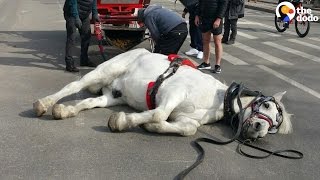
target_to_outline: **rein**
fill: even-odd
[[[303,153],[295,150],[282,150],[272,151],[268,150],[252,145],[252,142],[249,138],[243,141],[239,139],[241,132],[243,123],[244,113],[246,108],[243,108],[240,100],[240,96],[243,95],[256,96],[251,102],[250,104],[254,103],[259,97],[263,96],[261,92],[256,91],[252,91],[244,87],[242,83],[238,84],[234,82],[230,86],[227,91],[224,100],[224,116],[225,120],[233,126],[237,125],[236,132],[234,136],[229,140],[225,141],[215,140],[208,138],[198,138],[192,142],[194,146],[198,153],[198,156],[195,162],[190,166],[178,174],[175,179],[181,180],[196,167],[203,162],[205,154],[205,149],[204,151],[203,147],[198,143],[203,142],[220,145],[225,145],[237,140],[239,142],[237,149],[240,154],[250,158],[259,159],[263,159],[273,155],[280,157],[291,159],[303,159]],[[247,146],[251,148],[259,150],[268,154],[264,156],[258,156],[249,154],[243,151],[242,148],[243,146]],[[236,114],[233,108],[232,101],[235,97],[240,110],[238,114]],[[294,155],[285,155],[282,153],[290,153]],[[238,117],[238,123],[235,124],[236,121],[235,118]]]

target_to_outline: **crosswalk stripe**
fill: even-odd
[[[265,34],[269,36],[276,37],[280,37],[281,35],[274,33],[266,32],[262,32]]]
[[[275,57],[271,55],[258,50],[254,48],[252,48],[241,43],[237,42],[236,44],[235,42],[235,47],[239,48],[250,53],[262,58],[276,64],[281,65],[293,65],[292,63],[285,61],[279,58]]]
[[[258,65],[256,66],[263,70],[270,73],[283,80],[300,89],[320,99],[320,93],[319,93],[308,87],[307,87],[304,85],[289,78],[290,77],[285,76],[282,74],[267,67],[263,65]]]
[[[237,34],[246,38],[251,39],[258,39],[258,37],[253,36],[239,31],[238,30]]]
[[[299,44],[305,46],[319,50],[320,50],[320,46],[315,45],[301,41],[294,39],[290,39],[286,40],[288,41]]]
[[[275,26],[266,25],[268,24],[257,23],[257,25],[270,29],[274,30],[276,33],[277,31]],[[285,32],[286,34],[297,35],[295,32],[293,32],[286,30]],[[245,20],[243,21],[254,23],[254,21]]]
[[[245,62],[238,58],[231,55],[226,52],[223,52],[222,59],[223,59],[234,65],[249,65],[249,64]],[[215,48],[210,45],[210,51],[214,56],[215,54]]]
[[[316,41],[319,41],[320,43],[320,38],[310,37],[309,39]]]
[[[265,44],[274,48],[276,48],[282,51],[286,51],[286,52],[294,54],[302,57],[316,62],[320,62],[320,58],[297,50],[283,46],[272,42],[263,42],[263,44]]]

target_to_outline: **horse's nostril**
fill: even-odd
[[[254,125],[254,129],[258,131],[261,130],[262,125],[261,124],[260,122],[255,122]]]

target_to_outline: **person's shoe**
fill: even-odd
[[[74,61],[73,59],[69,60],[71,59],[67,60],[68,59],[65,60],[66,64],[66,71],[71,72],[79,72],[79,70],[76,66],[75,68]]]
[[[79,72],[79,69],[77,67],[73,66],[69,67],[71,66],[66,66],[66,71],[71,72]]]
[[[212,71],[213,73],[217,73],[217,74],[221,73],[221,69],[220,65],[215,65],[215,67]]]
[[[202,69],[211,69],[210,63],[208,64],[204,62],[202,63],[198,66],[197,65],[197,69],[201,70]]]
[[[92,61],[88,60],[85,61],[83,60],[80,61],[80,66],[94,67],[96,67],[96,66]]]
[[[225,44],[231,45],[235,43],[235,40],[230,40]]]
[[[289,22],[285,22],[283,25],[284,28],[289,28]]]
[[[203,53],[204,52],[200,51],[199,52],[197,55],[197,59],[202,59],[203,57]]]
[[[222,41],[222,43],[227,44],[228,40],[223,38]]]
[[[199,51],[197,49],[191,48],[189,51],[185,52],[186,55],[191,56],[198,55]]]

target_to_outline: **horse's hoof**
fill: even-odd
[[[35,112],[38,117],[42,116],[47,110],[47,108],[39,101],[41,100],[37,100],[34,104],[33,102],[33,108]]]
[[[113,113],[109,118],[108,125],[109,129],[113,132],[118,132],[126,129],[129,128],[128,123],[126,121],[126,116],[124,112],[120,112],[118,113]]]
[[[52,109],[52,114],[55,120],[59,120],[65,118],[63,115],[63,110],[65,106],[62,104],[55,104]]]

